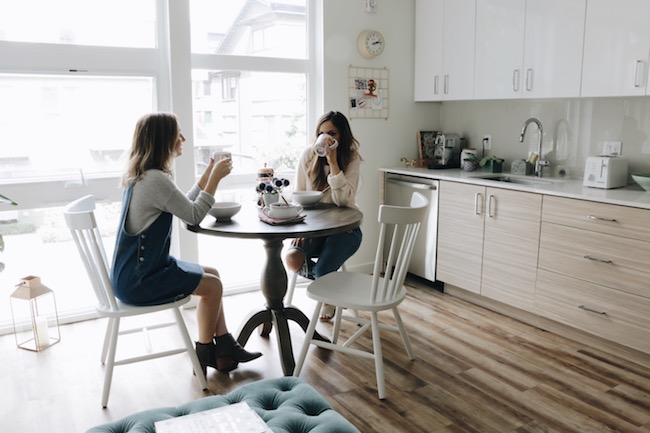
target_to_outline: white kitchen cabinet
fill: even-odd
[[[586,15],[582,86],[581,96],[586,97],[611,96],[632,96],[645,95],[647,91],[648,75],[648,62],[650,47],[650,26],[647,21],[650,14],[650,2],[646,0],[589,0]]]
[[[538,252],[542,195],[537,194],[444,181],[440,184],[439,209],[437,278],[441,281],[524,310],[532,311],[533,307]]]
[[[476,0],[416,0],[415,31],[415,56],[414,101],[468,100],[473,98],[474,80],[474,37]]]
[[[580,96],[584,23],[586,0],[484,0],[477,2],[475,99],[498,99],[576,97]]]

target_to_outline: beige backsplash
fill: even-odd
[[[455,132],[468,139],[471,147],[476,147],[480,154],[482,137],[487,134],[492,135],[492,150],[486,151],[486,155],[494,155],[506,159],[503,170],[509,172],[511,161],[519,159],[525,159],[530,151],[535,151],[537,146],[537,131],[534,125],[529,126],[524,143],[519,143],[519,137],[524,121],[530,117],[537,117],[542,123],[544,132],[543,143],[543,152],[551,163],[551,167],[545,169],[545,176],[556,176],[562,168],[570,178],[580,179],[583,175],[586,156],[601,154],[604,141],[623,141],[622,153],[628,160],[630,172],[650,172],[650,97],[631,97],[624,98],[565,99],[539,100],[456,101],[441,103],[441,124],[444,132]]]

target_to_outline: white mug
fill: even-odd
[[[213,158],[215,162],[217,162],[222,159],[232,159],[232,156],[230,152],[224,151],[217,151],[212,154],[212,158]]]
[[[280,202],[274,202],[276,203],[271,203],[268,207],[264,207],[263,210],[264,214],[271,218],[275,218],[282,219],[292,218],[298,216],[303,209],[303,207],[297,204],[292,203],[287,205],[286,203]]]
[[[338,141],[334,139],[328,134],[322,132],[318,137],[314,145],[314,150],[317,155],[321,157],[326,156],[328,148],[333,149],[338,146]]]

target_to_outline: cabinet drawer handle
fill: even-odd
[[[439,94],[439,87],[438,89],[439,83],[439,77],[437,74],[434,78],[434,94],[437,95]]]
[[[481,211],[483,206],[482,202],[479,206],[479,201],[483,202],[482,201],[482,194],[480,193],[476,193],[475,196],[475,215],[481,215],[482,211]]]
[[[596,216],[597,215],[589,215],[588,218],[592,220],[602,221],[609,222],[617,222],[617,220],[615,219],[608,218]]]
[[[519,69],[514,69],[513,72],[513,80],[512,84],[513,90],[514,92],[518,92],[519,90],[520,72]]]
[[[445,95],[449,93],[449,76],[448,74],[444,76],[444,93]]]
[[[608,260],[595,258],[590,256],[591,255],[584,255],[583,258],[593,261],[596,261],[601,263],[612,264],[613,262],[612,260]]]
[[[644,71],[642,70],[643,64],[644,63],[641,59],[636,61],[635,74],[635,78],[634,83],[635,87],[643,87],[643,81]]]
[[[578,308],[579,308],[586,311],[591,312],[602,315],[607,316],[607,313],[603,311],[599,311],[592,308],[588,307],[584,305],[579,305]]]
[[[532,91],[533,77],[533,72],[532,68],[528,68],[526,74],[526,91]]]
[[[488,197],[488,211],[487,213],[489,218],[493,218],[495,214],[494,214],[492,205],[495,200],[495,199],[494,195],[490,194]]]

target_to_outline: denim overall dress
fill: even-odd
[[[203,271],[200,265],[176,259],[169,255],[172,229],[172,214],[164,212],[147,228],[138,234],[132,235],[126,232],[126,219],[132,195],[133,185],[129,185],[124,194],[122,213],[116,239],[111,278],[115,296],[123,302],[134,305],[155,305],[167,303],[186,297],[194,291],[199,284]]]

